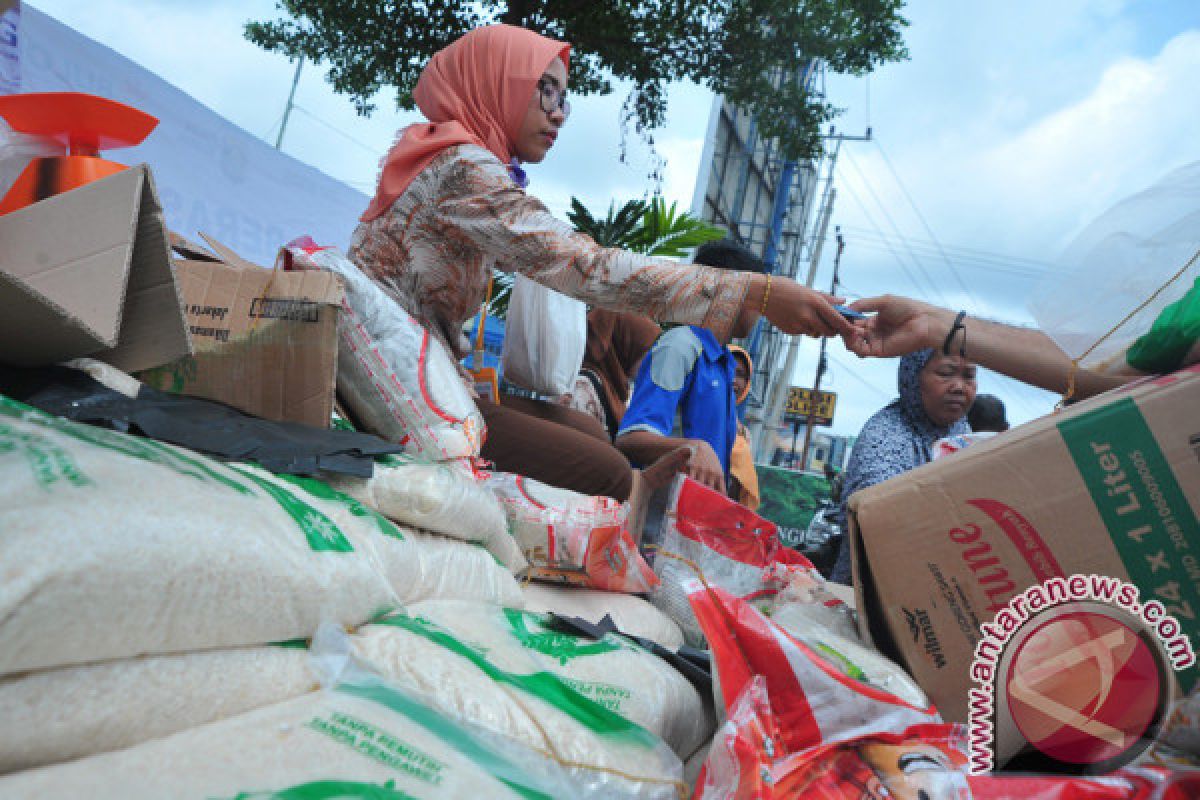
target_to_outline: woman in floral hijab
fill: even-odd
[[[850,496],[855,492],[907,472],[932,460],[932,444],[945,436],[971,432],[965,417],[974,399],[976,389],[975,366],[958,355],[950,356],[925,349],[906,355],[901,359],[898,370],[899,397],[871,417],[864,426],[854,445],[845,474],[841,504],[835,520],[846,532],[846,510]],[[830,579],[847,585],[852,580],[848,537],[843,537],[839,557]]]

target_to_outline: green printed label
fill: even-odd
[[[577,657],[600,654],[619,650],[623,647],[610,637],[600,640],[592,640],[551,630],[544,626],[543,618],[536,614],[515,609],[505,608],[503,612],[512,629],[513,636],[525,647],[556,659],[562,665]]]
[[[442,783],[446,769],[445,764],[415,747],[396,738],[374,725],[342,712],[334,712],[328,717],[316,717],[307,723],[306,727],[315,730],[384,765],[436,787]]]
[[[36,481],[43,489],[48,490],[61,482],[65,482],[71,486],[78,488],[94,485],[93,481],[80,470],[69,453],[46,437],[36,433],[20,431],[5,423],[0,422],[0,455],[18,453],[26,459]]]
[[[290,516],[305,535],[311,550],[318,551],[352,552],[354,548],[334,522],[319,510],[305,503],[284,488],[247,470],[234,466],[234,470],[256,484],[274,500]]]
[[[395,787],[395,781],[388,781],[381,785],[352,781],[327,780],[311,782],[275,791],[249,792],[241,793],[228,800],[351,800],[419,800],[415,797]]]
[[[382,534],[404,541],[405,538],[396,525],[382,515],[351,497],[335,490],[324,482],[314,479],[291,475],[281,474],[276,477],[302,488],[310,494],[318,498],[342,505],[354,516],[371,521]]]
[[[131,457],[163,466],[177,473],[208,483],[216,483],[244,494],[253,494],[248,488],[205,463],[199,458],[193,457],[153,440],[141,438],[75,422],[59,417],[50,415],[0,395],[0,416],[19,420],[55,431],[80,441]]]
[[[492,663],[481,649],[458,639],[435,623],[423,617],[413,617],[400,612],[375,620],[371,623],[397,627],[418,635],[466,659],[498,683],[506,684],[540,698],[597,734],[627,739],[647,747],[653,747],[658,740],[645,729],[578,691],[557,675],[545,671],[528,674],[512,673]]]
[[[1095,411],[1059,423],[1059,429],[1129,575],[1141,591],[1143,603],[1156,598],[1178,622],[1195,647],[1200,646],[1198,618],[1200,608],[1200,526],[1167,461],[1139,409],[1128,396]],[[1186,691],[1196,679],[1195,666],[1179,675]]]
[[[627,688],[599,682],[591,682],[568,678],[563,678],[564,682],[579,693],[613,712],[621,713],[623,705],[632,698],[632,694]]]
[[[337,691],[372,701],[418,724],[486,772],[494,777],[526,800],[553,800],[552,797],[534,786],[526,772],[503,756],[476,740],[466,729],[405,694],[380,682],[345,682],[336,687]]]

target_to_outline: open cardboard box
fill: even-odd
[[[855,494],[849,502],[850,531],[860,623],[865,634],[885,653],[903,663],[949,721],[966,722],[973,655],[981,630],[1012,597],[1054,575],[1105,575],[1134,583],[1144,603],[1155,598],[1177,619],[1196,650],[1200,649],[1200,369],[1200,364],[1165,377],[1144,380],[1091,399]],[[1197,680],[1196,667],[1175,674],[1181,689],[1190,690]]]
[[[0,362],[21,366],[40,366],[89,355],[129,372],[151,368],[189,354],[190,344],[180,304],[180,294],[172,271],[162,211],[148,166],[140,165],[0,217]]]
[[[288,272],[268,269],[244,260],[231,249],[205,236],[211,251],[175,237],[176,250],[185,256],[175,260],[175,269],[182,292],[186,316],[195,349],[195,354],[138,376],[154,388],[220,401],[262,418],[328,427],[333,409],[336,378],[337,340],[337,316],[344,292],[339,277],[326,271]]]

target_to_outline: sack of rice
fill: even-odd
[[[295,697],[320,687],[309,666],[308,650],[302,646],[273,646],[221,649],[188,653],[150,656],[32,672],[0,679],[0,774],[124,748]]]
[[[547,485],[526,477],[504,473],[492,473],[485,484],[496,496],[505,512],[510,532],[530,565],[525,574],[540,580],[621,592],[645,592],[658,583],[654,573],[641,555],[627,525],[627,507],[611,498],[588,496]]]
[[[573,587],[560,587],[532,582],[522,586],[526,609],[536,612],[547,612],[597,623],[607,615],[622,633],[647,639],[673,651],[684,644],[683,634],[676,623],[644,599],[634,595]]]
[[[547,618],[533,613],[454,601],[433,601],[416,604],[378,619],[351,636],[353,653],[390,679],[429,696],[436,706],[590,771],[621,779],[632,796],[670,796],[681,776],[682,763],[662,742],[666,741],[676,752],[689,754],[705,742],[710,733],[698,691],[663,661],[618,636],[592,640],[546,628]]]
[[[369,432],[405,446],[407,452],[423,460],[432,461],[478,456],[486,427],[455,363],[443,345],[336,248],[320,247],[307,238],[290,243],[279,255],[286,268],[331,270],[345,282],[345,295],[339,320],[338,393],[356,420]]]
[[[409,535],[417,542],[421,568],[419,581],[406,602],[428,599],[455,599],[515,608],[524,608],[524,599],[519,584],[509,570],[486,549],[480,545],[438,535],[411,531]]]
[[[253,798],[462,798],[466,800],[524,800],[598,796],[594,788],[569,779],[555,762],[517,744],[435,711],[412,694],[368,676],[356,676],[334,687],[118,751],[59,765],[0,777],[0,795],[9,800],[55,797],[85,797],[91,800],[159,800],[163,798],[218,798],[242,800]]]
[[[183,449],[50,416],[0,396],[0,662],[0,675],[27,670],[158,653],[250,645],[310,636],[323,619],[351,627],[400,602],[381,571],[372,543],[360,532],[335,524],[336,509],[315,498],[306,503],[249,475]]]
[[[250,465],[236,465],[238,471],[283,496],[290,496],[305,504],[319,504],[339,527],[353,534],[355,542],[373,554],[378,565],[391,584],[400,604],[431,598],[453,598],[520,607],[523,603],[518,584],[506,567],[482,545],[400,527],[369,507],[320,480],[288,475],[275,475]]]
[[[471,542],[482,544],[514,573],[522,571],[527,565],[519,547],[508,531],[505,515],[494,495],[482,485],[467,459],[432,463],[422,462],[405,455],[389,455],[376,458],[374,475],[368,479],[329,474],[328,482],[334,488],[369,506],[394,521]]]

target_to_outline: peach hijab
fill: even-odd
[[[569,66],[569,45],[519,27],[501,24],[474,29],[437,53],[427,63],[412,94],[417,106],[430,122],[406,126],[384,160],[376,193],[361,219],[368,222],[386,212],[412,181],[442,150],[460,144],[475,144],[485,148],[507,165],[515,156],[514,142],[539,79],[555,56]]]

